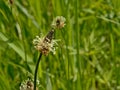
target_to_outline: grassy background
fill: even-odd
[[[36,35],[38,35],[41,33],[44,35],[49,31],[51,23],[54,17],[61,15],[65,17],[67,21],[66,20],[66,25],[64,29],[60,30],[55,33],[55,39],[62,39],[58,44],[58,48],[55,55],[51,53],[47,56],[43,56],[40,65],[39,70],[38,77],[40,81],[40,90],[120,90],[120,30],[120,0],[34,0],[0,0],[0,90],[19,90],[19,85],[20,87],[21,82],[29,77],[33,78],[35,65],[39,54],[34,48],[32,42]],[[10,3],[9,1],[14,2]]]

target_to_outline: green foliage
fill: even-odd
[[[38,77],[40,81],[40,90],[120,90],[120,71],[119,73],[120,67],[120,0],[35,0],[37,1],[31,0],[0,0],[0,90],[19,90],[19,85],[20,87],[21,82],[29,77],[33,78],[36,61],[38,57],[39,53],[34,48],[32,42],[36,35],[43,34],[47,34],[51,27],[50,26],[52,21],[54,17],[61,15],[65,17],[67,21],[64,29],[56,32],[54,38],[62,40],[58,42],[58,48],[55,55],[51,53],[47,56],[43,56],[40,65],[39,70]]]

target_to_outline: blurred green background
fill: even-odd
[[[51,26],[50,26],[53,19],[57,16],[64,16],[66,19],[66,25],[64,29],[56,31],[54,37],[56,39],[61,39],[58,43],[57,49],[55,55],[51,53],[47,56],[43,56],[40,64],[38,73],[38,77],[40,84],[39,90],[120,90],[120,0],[0,0],[0,90],[19,90],[21,82],[29,77],[33,78],[36,62],[38,58],[39,52],[35,50],[32,41],[35,37],[37,35],[43,34],[44,36],[50,30]]]

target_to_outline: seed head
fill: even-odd
[[[64,27],[65,25],[65,23],[66,19],[62,16],[57,16],[53,21],[51,27],[52,25],[52,28],[56,29],[60,29]]]

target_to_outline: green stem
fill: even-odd
[[[34,90],[36,90],[36,86],[37,74],[39,65],[42,55],[42,53],[40,53],[37,63],[35,70],[34,77]]]

